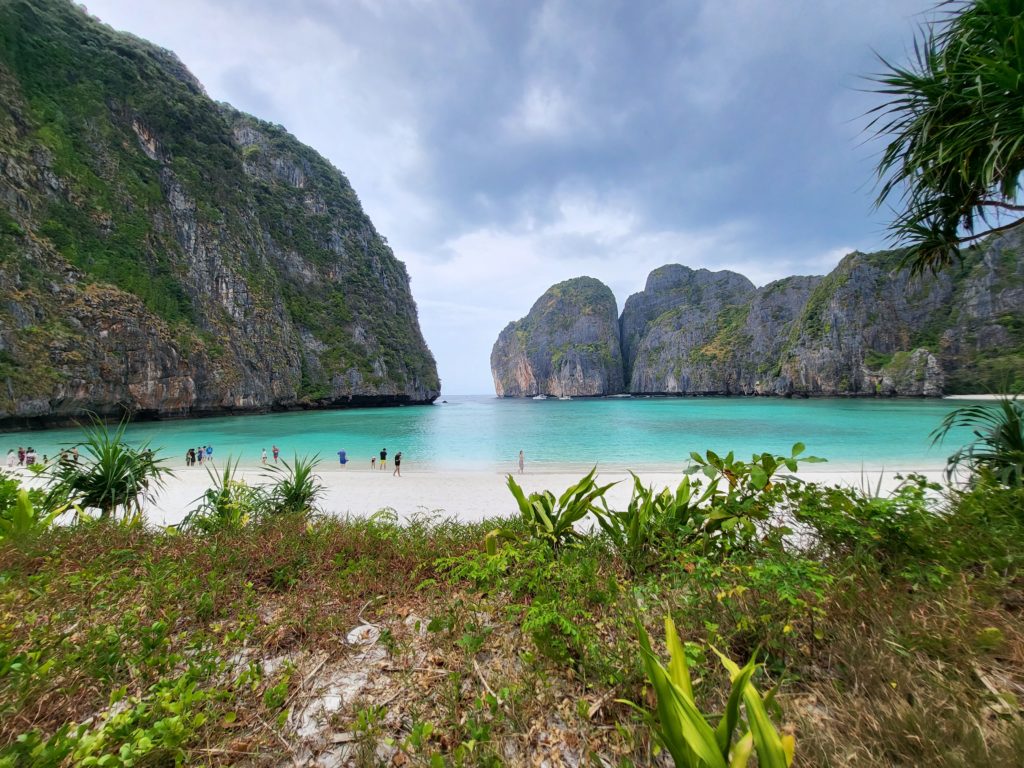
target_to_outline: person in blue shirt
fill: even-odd
[[[347,463],[347,455],[345,450],[338,450],[337,454],[339,458],[339,464],[343,466]]]

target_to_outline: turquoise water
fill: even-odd
[[[931,449],[929,434],[957,403],[927,400],[891,400],[735,398],[646,398],[557,401],[510,400],[482,397],[449,397],[447,405],[304,412],[132,424],[128,429],[130,440],[147,440],[173,459],[183,457],[188,446],[213,445],[215,458],[237,457],[247,464],[258,463],[261,449],[279,445],[284,456],[317,453],[335,463],[337,450],[344,449],[351,460],[367,463],[384,446],[391,456],[402,450],[406,468],[508,469],[522,448],[532,469],[558,465],[645,468],[681,466],[692,450],[736,451],[743,458],[756,451],[787,452],[796,441],[805,442],[808,451],[838,465],[937,466],[954,448],[970,437],[966,430],[951,437],[945,446]],[[60,448],[77,440],[80,433],[72,429],[0,434],[0,450],[31,445],[41,454],[55,455]]]

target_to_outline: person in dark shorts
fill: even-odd
[[[382,448],[379,454],[380,465],[380,469],[382,470],[386,469],[387,457],[387,452],[386,448]]]
[[[395,468],[393,472],[393,476],[401,476],[400,468],[402,456],[402,454],[400,451],[395,454],[394,459],[394,464]]]

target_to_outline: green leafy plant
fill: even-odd
[[[687,474],[703,473],[710,481],[701,498],[703,505],[690,507],[691,515],[684,525],[689,540],[701,542],[703,550],[749,547],[760,540],[758,524],[768,520],[774,511],[786,484],[795,481],[790,478],[783,479],[776,477],[781,468],[796,472],[800,462],[815,463],[825,460],[812,456],[800,458],[805,449],[804,444],[797,442],[793,447],[789,456],[776,455],[768,453],[755,454],[749,462],[737,460],[732,452],[723,457],[710,450],[703,456],[695,452],[690,453],[692,464],[685,470]],[[784,533],[788,530],[781,525],[775,533]]]
[[[115,431],[110,431],[102,422],[95,420],[92,426],[85,429],[85,439],[77,445],[82,457],[81,461],[61,460],[57,465],[49,482],[49,497],[54,500],[67,500],[85,509],[99,509],[102,518],[114,517],[119,509],[123,510],[123,519],[130,522],[141,519],[142,496],[163,486],[164,477],[173,474],[161,459],[144,443],[137,447],[128,444],[125,439],[126,421],[121,422]]]
[[[551,492],[532,493],[527,497],[512,475],[508,475],[507,484],[518,504],[522,521],[531,537],[545,541],[556,553],[567,544],[581,536],[573,526],[588,514],[599,510],[595,503],[616,483],[600,486],[595,481],[596,467],[577,483],[567,489],[556,499]],[[491,542],[505,533],[499,529],[487,535]]]
[[[1003,396],[993,405],[972,405],[956,409],[947,415],[940,426],[932,434],[933,444],[941,442],[952,429],[962,427],[971,429],[975,439],[952,454],[948,459],[947,474],[951,479],[958,467],[964,466],[974,473],[983,472],[991,474],[998,482],[1011,487],[1024,487],[1024,399],[1019,395]]]
[[[695,496],[701,483],[693,483],[687,475],[673,492],[666,488],[659,492],[644,486],[637,475],[631,473],[633,480],[632,496],[626,509],[622,511],[610,510],[606,504],[596,512],[597,521],[627,567],[635,574],[645,571],[666,557],[664,539],[690,518],[695,508],[705,500],[710,491],[699,497]]]
[[[772,724],[765,707],[766,703],[751,681],[756,669],[755,663],[751,661],[741,668],[722,654],[715,651],[730,674],[731,688],[725,710],[714,729],[697,707],[685,648],[671,619],[666,616],[665,627],[670,660],[666,670],[652,649],[650,639],[642,624],[637,622],[643,665],[657,698],[657,713],[655,733],[679,768],[743,768],[755,750],[760,768],[786,768],[793,763],[794,741],[791,735],[781,736]],[[738,736],[742,729],[741,702],[745,711],[746,734]]]
[[[878,561],[896,563],[911,559],[924,562],[936,553],[936,532],[942,522],[931,507],[928,494],[937,492],[941,487],[920,475],[909,475],[888,495],[875,495],[853,488],[817,486],[813,484],[789,487],[786,492],[787,507],[797,523],[809,526],[807,545],[819,548],[818,555],[828,557],[870,557]]]
[[[47,511],[40,510],[33,504],[27,489],[20,489],[15,502],[7,515],[0,515],[0,539],[7,538],[17,538],[35,535],[48,529],[52,524],[68,507],[58,508]]]
[[[314,471],[319,462],[318,457],[300,457],[296,455],[291,463],[282,459],[282,466],[273,466],[265,476],[274,481],[269,488],[268,497],[270,508],[274,513],[307,513],[314,510],[316,503],[326,490]]]
[[[187,515],[179,526],[181,530],[208,533],[223,530],[238,530],[260,517],[268,505],[265,491],[257,486],[251,486],[235,477],[239,461],[229,458],[219,473],[210,467],[206,467],[212,485],[197,501],[198,505]]]

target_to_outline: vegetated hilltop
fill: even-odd
[[[789,277],[756,289],[743,275],[668,265],[651,272],[645,290],[628,298],[620,320],[625,391],[636,394],[891,395],[926,396],[1024,387],[1024,230],[1016,229],[963,252],[963,262],[936,275],[913,276],[900,266],[901,252],[851,253],[826,277]],[[508,359],[497,354],[508,332],[506,328],[491,354],[495,382],[508,380]],[[498,396],[518,396],[519,392],[498,386]]]
[[[588,396],[620,393],[623,389],[623,371],[616,303],[613,293],[607,286],[594,278],[581,277],[553,285],[539,298],[526,317],[510,324],[502,331],[492,351],[491,364],[497,396],[526,397],[543,393],[555,396]]]
[[[175,55],[130,35],[115,32],[65,0],[16,0],[0,4],[0,409],[0,425],[61,422],[88,409],[102,414],[181,415],[288,408],[432,401],[440,391],[435,363],[421,334],[405,268],[372,225],[343,173],[282,129],[213,101]]]

